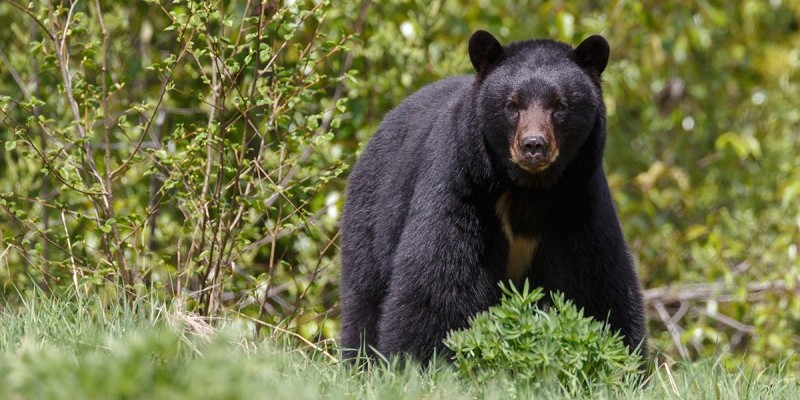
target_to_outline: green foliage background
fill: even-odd
[[[800,260],[800,157],[800,1],[494,1],[414,0],[261,2],[255,1],[74,1],[60,1],[26,3],[11,0],[0,3],[0,180],[0,280],[7,307],[35,287],[52,292],[72,286],[86,296],[105,296],[122,288],[131,293],[154,292],[207,316],[230,312],[272,333],[288,330],[317,341],[335,337],[338,327],[338,272],[337,223],[348,171],[385,112],[423,85],[450,75],[471,73],[465,43],[475,29],[488,29],[504,42],[544,36],[575,44],[594,32],[606,36],[613,48],[604,84],[609,120],[606,168],[625,231],[647,292],[652,346],[672,358],[741,353],[756,367],[794,354],[800,341]]]

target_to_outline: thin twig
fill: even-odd
[[[723,314],[717,313],[711,313],[707,311],[703,310],[699,310],[700,313],[709,317],[727,326],[743,333],[750,334],[754,334],[756,330],[754,326],[745,324]]]
[[[45,26],[43,22],[28,9],[23,7],[12,0],[4,0],[9,4],[14,7],[28,15],[47,35],[51,40],[55,41],[56,39],[54,34]]]
[[[6,68],[12,76],[12,77],[17,84],[26,99],[30,99],[31,95],[22,79],[17,71],[6,56],[1,47],[0,49],[0,61],[2,61]]]
[[[292,336],[297,338],[312,348],[316,351],[321,353],[334,363],[339,363],[339,359],[328,352],[302,336],[296,333],[274,325],[270,324],[258,319],[243,313],[237,312],[238,316],[239,316],[250,321],[281,332]]]
[[[171,64],[170,68],[163,80],[158,99],[152,112],[150,118],[148,118],[137,143],[133,150],[122,164],[120,165],[111,172],[111,180],[128,170],[135,156],[140,150],[151,125],[160,109],[162,103],[165,96],[175,68],[181,60],[187,50],[188,44],[192,38],[184,39],[181,34],[182,44],[181,50],[176,58],[175,62]],[[183,29],[185,29],[191,19],[188,17]]]
[[[682,332],[682,330],[675,322],[669,314],[663,304],[659,302],[654,302],[653,306],[657,311],[662,321],[665,325],[682,359],[689,360],[689,355],[688,351],[682,343],[680,336]]]
[[[72,245],[66,221],[64,210],[62,209],[61,215],[61,219],[63,224],[65,235],[67,242],[67,247],[72,267],[72,276],[76,294],[78,297],[80,294],[78,279],[79,270],[78,270],[76,265],[75,260],[72,249]]]
[[[336,108],[336,105],[343,95],[345,88],[345,77],[351,68],[353,60],[353,51],[347,53],[339,78],[339,82],[334,92],[332,99],[332,106],[325,115],[318,130],[318,134],[324,134],[330,128]],[[299,166],[311,156],[313,147],[309,146],[303,149],[299,158],[295,164],[286,174],[284,178],[280,182],[281,187],[287,186],[296,173]],[[362,33],[366,19],[367,14],[372,2],[371,0],[364,0],[359,11],[359,15],[357,20],[354,25],[354,32],[358,34]],[[279,196],[279,193],[274,193],[264,202],[268,207],[272,206]]]
[[[659,302],[665,305],[679,303],[683,301],[705,301],[714,300],[720,302],[728,302],[748,299],[743,299],[737,294],[741,292],[742,287],[733,287],[724,282],[718,281],[717,282],[684,284],[650,289],[644,291],[644,298],[647,304]],[[792,290],[796,293],[800,293],[800,279],[791,289],[785,280],[779,279],[770,281],[748,283],[744,288],[747,298],[767,292],[786,292]]]

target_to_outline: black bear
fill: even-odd
[[[468,41],[469,56],[477,74],[439,81],[416,92],[385,117],[351,174],[341,228],[342,264],[341,301],[343,324],[341,342],[346,359],[360,348],[386,355],[409,355],[422,362],[447,351],[442,342],[450,330],[466,328],[472,316],[500,302],[499,282],[508,280],[563,293],[591,316],[621,332],[628,347],[645,346],[644,310],[640,285],[622,233],[601,161],[606,137],[606,116],[600,80],[608,61],[609,47],[603,36],[591,36],[575,47],[552,40],[528,40],[503,46],[489,33],[477,30]]]

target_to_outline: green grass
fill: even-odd
[[[554,382],[546,382],[536,389],[500,377],[481,385],[460,379],[449,365],[391,367],[360,371],[337,364],[321,351],[296,349],[289,337],[256,343],[249,339],[251,329],[233,319],[220,321],[220,330],[214,329],[184,313],[145,300],[132,304],[109,303],[72,297],[59,299],[40,297],[21,304],[7,305],[0,312],[0,398],[39,399],[128,399],[143,398],[174,399],[278,399],[359,398],[378,399],[423,398],[553,398],[569,396]],[[699,362],[658,368],[649,378],[644,388],[630,387],[616,392],[601,388],[584,395],[590,398],[658,398],[711,399],[800,398],[800,383],[795,372],[776,364],[763,371],[741,370],[725,371],[711,359]]]

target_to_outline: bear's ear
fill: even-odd
[[[580,67],[599,78],[606,67],[608,62],[610,50],[609,45],[605,38],[599,35],[592,35],[579,44],[573,53],[573,59]]]
[[[487,71],[489,67],[499,60],[504,51],[503,46],[498,42],[496,38],[489,33],[483,30],[478,30],[470,37],[468,49],[471,62],[478,75],[483,75]]]

